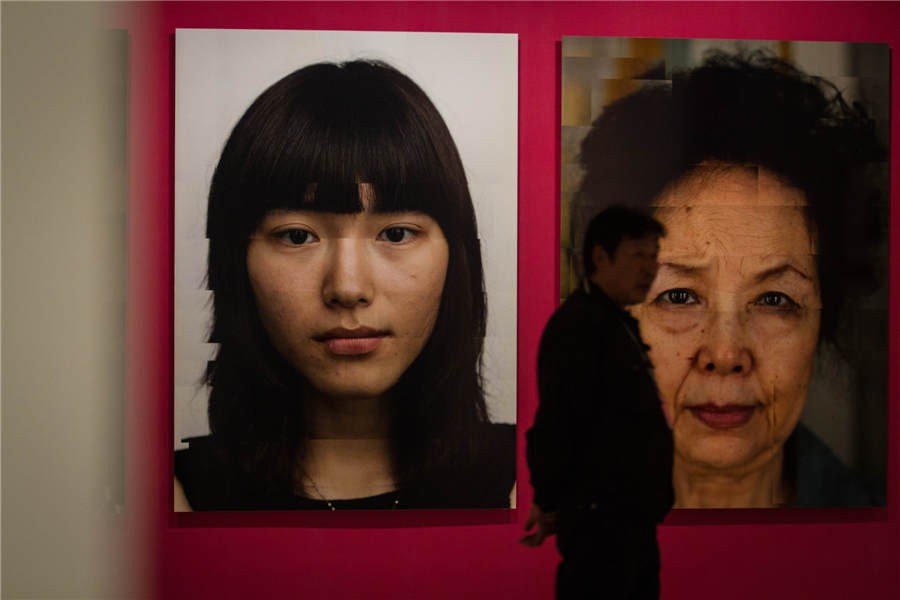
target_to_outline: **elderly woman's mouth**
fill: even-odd
[[[721,406],[710,403],[701,405],[688,407],[688,409],[694,417],[709,427],[716,429],[728,429],[740,427],[749,422],[758,407],[755,405],[744,405],[730,404]]]

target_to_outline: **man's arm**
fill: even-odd
[[[538,380],[539,404],[533,427],[527,433],[526,453],[534,492],[534,500],[524,527],[526,534],[519,541],[525,545],[533,547],[540,546],[546,538],[556,533],[557,505],[566,485],[564,474],[571,470],[571,429],[568,425],[572,389],[566,390],[567,382],[571,385],[573,361],[578,360],[571,345],[571,339],[557,320],[551,319],[542,336],[538,356]]]
[[[596,355],[596,348],[590,348],[584,326],[579,319],[552,318],[542,336],[538,357],[538,376],[539,404],[533,427],[528,431],[526,451],[534,493],[534,502],[543,514],[555,512],[561,499],[568,494],[577,455],[578,434],[572,425],[578,422],[578,403],[592,401],[598,390],[594,385],[588,385],[596,376],[596,365],[590,366]]]
[[[544,539],[556,533],[556,512],[544,512],[537,504],[532,504],[525,526],[526,535],[520,538],[520,542],[527,546],[536,547],[541,545]]]

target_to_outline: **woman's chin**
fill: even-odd
[[[381,373],[343,373],[328,377],[317,376],[307,377],[316,394],[328,398],[348,401],[379,398],[385,395],[396,383],[399,377],[391,377]]]
[[[381,355],[373,354],[363,357],[335,358],[317,354],[310,357],[304,356],[298,357],[291,361],[308,383],[312,397],[316,396],[335,399],[354,399],[377,398],[386,394],[398,381],[408,366],[405,362],[386,360]]]
[[[682,465],[693,471],[711,473],[727,477],[731,475],[737,476],[768,462],[766,456],[770,457],[776,454],[770,441],[751,428],[740,428],[724,431],[720,430],[702,434],[694,433],[688,436],[681,436],[676,430],[676,451]]]
[[[689,409],[679,412],[674,429],[676,454],[681,468],[718,477],[741,477],[757,471],[763,471],[774,466],[773,460],[780,459],[784,443],[796,426],[799,415],[777,415],[773,417],[765,410],[759,408],[746,414],[735,411],[709,415],[697,413]],[[779,416],[780,426],[774,429],[770,421]]]
[[[343,385],[341,386],[327,386],[320,392],[321,396],[330,399],[350,402],[355,401],[378,399],[384,397],[387,393],[390,387],[378,386],[354,385]]]
[[[737,476],[745,471],[754,463],[754,458],[759,455],[742,444],[711,444],[699,443],[690,448],[679,451],[679,457],[683,466],[692,471],[713,475],[717,475],[725,477]]]

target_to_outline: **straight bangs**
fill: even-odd
[[[467,188],[462,167],[445,124],[423,91],[401,73],[377,63],[358,62],[341,65],[316,65],[285,77],[261,95],[238,124],[232,136],[249,137],[246,154],[241,162],[236,212],[242,215],[243,235],[249,235],[266,213],[276,209],[306,210],[347,214],[370,210],[381,212],[417,211],[430,215],[444,227],[457,200],[452,197],[455,190]],[[360,194],[360,184],[368,184],[373,194]],[[449,142],[452,152],[449,161],[444,147]]]

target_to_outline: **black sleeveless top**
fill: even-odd
[[[449,508],[509,508],[509,493],[515,482],[516,454],[515,426],[506,424],[485,424],[477,438],[477,458],[470,467],[453,469],[434,478],[435,483],[402,489],[374,496],[327,502],[286,493],[263,492],[239,485],[235,485],[219,448],[211,436],[188,438],[189,447],[175,452],[175,476],[181,484],[191,508],[196,511],[258,510],[321,510],[336,509]]]

